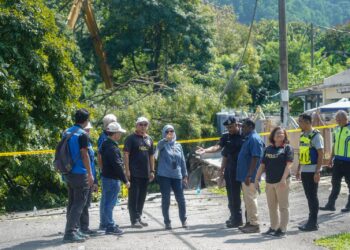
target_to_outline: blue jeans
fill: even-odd
[[[171,221],[169,217],[169,213],[170,199],[171,190],[173,190],[175,197],[176,200],[178,204],[179,211],[179,215],[181,222],[185,222],[187,218],[186,215],[186,207],[184,194],[183,189],[183,184],[181,179],[170,178],[161,176],[158,176],[157,179],[160,186],[160,190],[162,195],[162,212],[164,219],[164,223],[168,225]]]
[[[113,219],[113,210],[117,202],[118,196],[120,189],[120,181],[118,180],[113,179],[109,178],[101,177],[102,181],[102,195],[101,202],[103,202],[102,208],[103,206],[102,218],[101,222],[105,222],[106,228],[110,228],[115,226],[115,223]]]

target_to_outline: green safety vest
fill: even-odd
[[[300,135],[299,152],[299,160],[300,164],[305,165],[310,165],[317,164],[317,161],[318,155],[317,151],[311,144],[312,139],[320,132],[317,130],[313,130],[307,137],[303,132],[301,136]]]
[[[335,128],[334,133],[334,141],[333,152],[336,159],[344,160],[346,161],[350,161],[350,124],[347,125],[343,127],[339,126]]]

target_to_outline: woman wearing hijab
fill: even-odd
[[[167,125],[163,128],[162,133],[163,139],[158,142],[156,155],[158,159],[157,180],[160,185],[160,189],[162,196],[162,212],[164,219],[165,227],[166,231],[171,229],[171,221],[169,217],[170,195],[173,189],[179,210],[179,215],[183,228],[187,228],[186,206],[183,189],[184,185],[187,185],[187,181],[188,177],[184,155],[181,145],[176,142],[176,136],[174,128],[172,125]]]

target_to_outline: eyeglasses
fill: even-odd
[[[138,125],[140,126],[147,127],[148,125],[148,123],[139,123]]]
[[[168,130],[167,129],[166,134],[170,133],[174,133],[174,130]]]

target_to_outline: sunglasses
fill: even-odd
[[[168,130],[167,129],[166,134],[170,133],[174,133],[174,130]]]
[[[138,125],[140,126],[147,127],[148,125],[148,123],[139,123]]]

